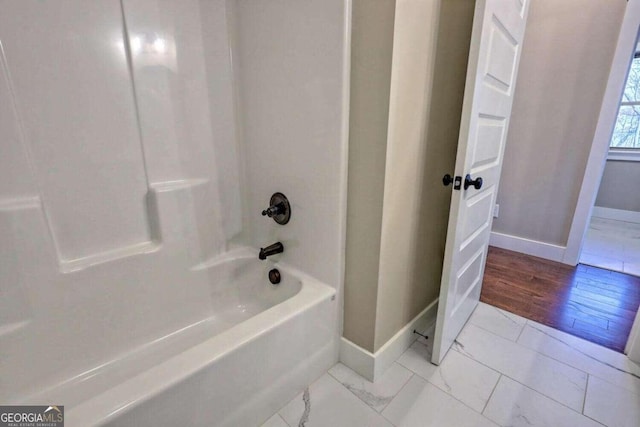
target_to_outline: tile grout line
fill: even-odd
[[[326,372],[337,381],[340,385],[346,389],[355,396],[367,406],[374,410],[376,413],[381,414],[391,402],[395,398],[414,375],[417,375],[413,371],[400,363],[396,361],[392,363],[396,363],[411,373],[411,374],[398,390],[391,398],[388,403],[386,403],[378,412],[374,407],[370,405],[354,392],[350,389],[329,371]],[[367,380],[366,378],[362,377],[362,379],[369,382],[374,385],[374,383]],[[360,376],[356,371],[356,375]]]
[[[616,387],[622,388],[631,393],[635,393],[626,388],[603,377],[604,375],[590,373],[552,357],[520,344],[516,343],[522,347],[533,351],[543,356],[581,372],[587,376],[587,380],[585,384],[585,397],[583,403],[583,410],[586,403],[586,396],[589,376],[592,376],[598,379]],[[588,418],[603,425],[602,423],[586,415],[547,395],[524,384],[519,381],[476,359],[469,356],[466,356],[486,367],[493,370],[525,387],[526,387],[539,394]],[[613,369],[619,372],[624,373],[636,379],[636,375],[622,370],[612,365],[603,362],[589,355],[562,341],[556,337],[550,336],[555,339],[566,345],[570,348],[605,366]],[[466,355],[464,353],[456,348],[451,348],[462,355]],[[546,335],[547,334],[532,326],[532,328],[537,330]],[[487,331],[499,337],[500,336],[490,331]],[[528,319],[527,322],[537,323]],[[591,344],[598,345],[594,343],[588,342]]]
[[[475,409],[470,406],[465,402],[464,402],[455,396],[446,391],[429,381],[418,375],[418,377],[424,380],[427,384],[431,385],[451,398],[455,400],[475,413],[487,419],[482,412],[479,412]]]
[[[595,419],[588,415],[584,414],[582,414],[584,417],[596,423],[605,427],[610,427],[608,426],[602,422]]]
[[[483,414],[470,406],[449,392],[443,389],[418,373],[407,367],[403,365],[399,362],[396,362],[407,369],[413,373],[412,377],[416,376],[432,386],[446,394],[455,400],[459,402],[479,415],[483,415]],[[499,374],[498,382],[503,374],[495,369],[483,364],[480,362],[462,353],[458,352],[461,356],[466,357],[475,362]],[[497,385],[497,381],[494,387],[494,391]],[[440,369],[439,365],[436,369]],[[400,394],[400,390],[396,395]],[[411,378],[406,382],[408,383]],[[454,351],[456,349],[451,349]]]
[[[510,315],[523,319],[526,322],[527,319],[520,315],[501,308],[487,303],[482,303],[492,308],[499,314],[511,322],[517,325],[519,322],[509,316]]]
[[[456,348],[451,348],[455,351],[486,367],[487,368],[499,373],[500,375],[510,379],[535,392],[577,413],[581,414],[581,413],[565,404],[556,400],[556,399],[526,385],[493,367],[486,364],[476,359],[470,355],[466,355],[463,351],[461,351]],[[576,370],[583,373],[587,376],[591,375],[587,372],[542,353],[534,349],[525,346],[517,342],[514,343],[525,349],[535,352],[535,353]],[[496,336],[511,342],[514,342],[484,328],[480,328]],[[524,327],[530,322],[534,322],[527,318]],[[586,391],[587,383],[585,383],[585,397],[586,395]],[[533,329],[537,329],[532,327]]]
[[[283,421],[286,426],[291,427],[289,423],[285,420],[279,412],[276,413],[279,418]]]
[[[607,427],[607,425],[600,421],[595,419],[590,416],[585,414],[586,404],[586,399],[588,390],[589,378],[589,377],[594,375],[588,374],[587,379],[587,386],[585,389],[585,396],[583,404],[582,415],[586,418],[606,427]]]
[[[512,343],[518,345],[523,348],[534,352],[544,357],[548,358],[557,362],[564,365],[577,370],[585,374],[589,375],[589,373],[579,368],[557,359],[541,352],[536,349],[531,348],[523,345],[517,342],[510,340],[499,335],[489,330],[474,324],[477,327],[489,333]],[[548,334],[547,334],[540,330],[531,326],[532,328],[561,342],[562,342],[569,347],[602,364],[611,368],[627,374],[633,377],[635,376],[634,374],[621,370],[613,365],[607,364],[579,350]],[[457,351],[462,354],[465,354],[453,348],[453,350]],[[490,368],[496,370],[487,365],[484,365]],[[454,343],[458,341],[455,339]],[[594,343],[590,344],[598,345]],[[529,322],[529,319],[526,320]]]
[[[587,379],[585,387],[585,392],[583,400],[582,410],[582,414],[584,415],[586,403],[586,397],[588,389],[589,384],[589,380],[590,376],[591,375],[587,374]]]
[[[554,398],[543,393],[507,375],[504,375],[504,376],[533,391],[567,408],[581,415],[582,415],[582,413],[566,404],[559,401]],[[585,388],[585,392],[586,394],[586,390]]]
[[[389,405],[395,398],[400,392],[409,382],[414,375],[416,375],[413,371],[396,361],[393,363],[397,363],[408,371],[412,373],[412,374],[403,384],[398,390],[393,397],[389,401],[379,412],[382,416],[382,413]]]
[[[499,377],[494,386],[489,397],[485,403],[485,404],[481,412],[481,413],[484,417],[484,413],[488,405],[488,404],[496,390],[499,383],[503,376],[503,375],[504,374],[500,373]]]
[[[413,378],[413,376],[416,376],[427,384],[432,386],[438,390],[444,393],[448,396],[457,401],[474,412],[480,415],[483,413],[479,413],[476,409],[472,408],[467,404],[459,399],[455,396],[452,395],[427,379],[416,373],[414,373],[411,378]],[[383,417],[390,422],[386,417]],[[397,395],[396,396],[400,394],[400,390]],[[407,383],[409,382],[408,380]]]
[[[507,375],[503,374],[504,377],[508,378],[513,381],[530,390],[535,393],[547,398],[556,403],[568,409],[581,416],[583,416],[599,424],[607,426],[601,422],[598,421],[560,402],[526,385],[517,380],[512,378]]]
[[[556,399],[526,385],[514,378],[474,358],[471,359],[482,365],[499,373],[503,376],[512,380],[525,387],[530,389],[535,392],[573,411],[581,415],[581,413],[565,404],[556,400]],[[455,349],[453,350],[465,356],[465,354]],[[586,375],[590,375],[588,373],[584,372]],[[560,363],[562,362],[557,361]]]
[[[370,411],[377,415],[386,420],[386,418],[382,416],[382,414],[381,413],[377,411],[372,407],[361,399],[341,382],[327,371],[326,373],[329,376],[331,380],[335,381],[338,385],[346,390],[357,398],[357,401],[361,403],[365,409]],[[400,390],[404,389],[404,384],[403,386]]]
[[[391,401],[387,405],[387,407],[399,396],[404,388],[406,388],[408,384],[411,380],[416,374],[412,372],[414,371],[408,370],[413,373],[412,374],[407,381],[399,390]],[[392,426],[397,426],[383,414],[383,410],[382,412],[378,413],[385,421],[389,422]],[[377,411],[373,411],[376,412],[377,414]]]
[[[482,411],[478,411],[470,406],[465,402],[464,402],[446,390],[434,383],[430,379],[423,377],[423,376],[407,367],[406,368],[413,372],[417,376],[453,398],[482,416]],[[499,376],[498,380],[494,386],[492,391],[490,397],[495,389],[499,380],[504,374],[499,371],[480,362],[460,352],[457,352],[459,355],[479,364],[492,371],[498,374]],[[488,399],[485,403],[485,408],[488,401]],[[439,365],[437,369],[440,369]]]
[[[514,343],[519,344],[515,341],[510,339],[496,333],[480,325],[478,325],[472,322],[468,323],[469,324],[470,324],[481,329],[494,335],[501,338],[511,342]]]
[[[495,423],[493,420],[491,420],[485,416],[482,412],[479,412],[475,409],[470,406],[465,402],[464,402],[457,397],[439,387],[439,386],[431,382],[430,380],[426,379],[418,374],[414,374],[418,377],[424,381],[428,384],[434,387],[438,390],[444,393],[448,396],[457,401],[475,413]]]
[[[397,360],[403,356],[399,356],[395,363],[397,363],[408,370],[413,374],[407,381],[404,386],[400,389],[394,398],[400,394],[402,390],[409,382],[414,376],[419,378],[444,393],[448,396],[455,400],[491,422],[495,424],[494,421],[484,416],[483,412],[479,412],[474,408],[473,408],[447,391],[437,386],[439,385],[433,383],[428,379],[424,377],[407,366],[404,365]],[[494,386],[489,397],[485,403],[485,409],[499,382],[503,375],[501,372],[474,359],[458,351],[452,347],[451,350],[455,351],[462,356],[467,358],[473,361],[498,374],[498,380]],[[435,369],[440,369],[439,365],[433,365],[438,367]],[[385,417],[386,420],[390,422],[387,418]],[[391,403],[389,401],[388,407]],[[427,363],[430,363],[427,359]]]
[[[516,337],[515,343],[520,345],[522,345],[518,342],[523,333],[525,328],[528,324],[529,320],[527,319],[524,324],[523,324],[521,329],[519,333],[517,339]]]
[[[588,353],[579,349],[548,333],[540,329],[531,326],[532,328],[546,336],[557,341],[566,346],[570,349],[594,361],[621,373],[625,374],[637,379],[640,379],[640,375],[638,375],[620,368],[608,362],[603,361]],[[598,375],[590,373],[553,357],[537,351],[537,350],[527,347],[517,343],[523,347],[537,352],[542,355],[565,365],[585,373],[585,374],[600,378],[608,382],[610,382],[604,378],[602,378]],[[597,344],[584,340],[590,344],[599,345]],[[599,346],[605,349],[611,350],[605,347]],[[574,337],[579,339],[579,337]]]

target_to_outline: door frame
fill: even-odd
[[[626,81],[628,70],[635,51],[640,27],[640,0],[628,0],[621,27],[609,75],[590,152],[567,243],[562,260],[564,264],[577,265],[580,257],[583,243],[591,217],[597,194],[604,171],[608,154],[610,141],[616,121],[620,101]]]

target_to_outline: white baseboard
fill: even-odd
[[[596,217],[634,223],[640,223],[640,212],[623,210],[603,207],[594,206],[593,210],[592,217]]]
[[[510,235],[495,232],[491,232],[490,241],[490,245],[497,247],[522,253],[559,262],[563,262],[566,247]]]
[[[362,348],[343,337],[341,338],[340,353],[340,362],[347,366],[365,378],[372,382],[380,378],[386,371],[403,352],[413,344],[417,337],[413,332],[414,330],[423,331],[436,320],[438,299],[436,299],[398,332],[377,351],[373,354],[367,350]]]
[[[341,337],[339,361],[370,381],[374,382],[375,362],[375,358],[374,354],[360,347],[344,337]]]

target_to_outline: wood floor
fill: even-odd
[[[481,301],[596,343],[617,351],[622,352],[627,341],[634,318],[640,304],[640,278],[616,272],[583,265],[574,267],[490,246],[488,255],[481,297]]]

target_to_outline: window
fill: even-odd
[[[610,143],[610,150],[609,159],[630,160],[640,159],[639,155],[640,153],[640,52],[636,52],[632,61],[620,105],[616,123]]]

